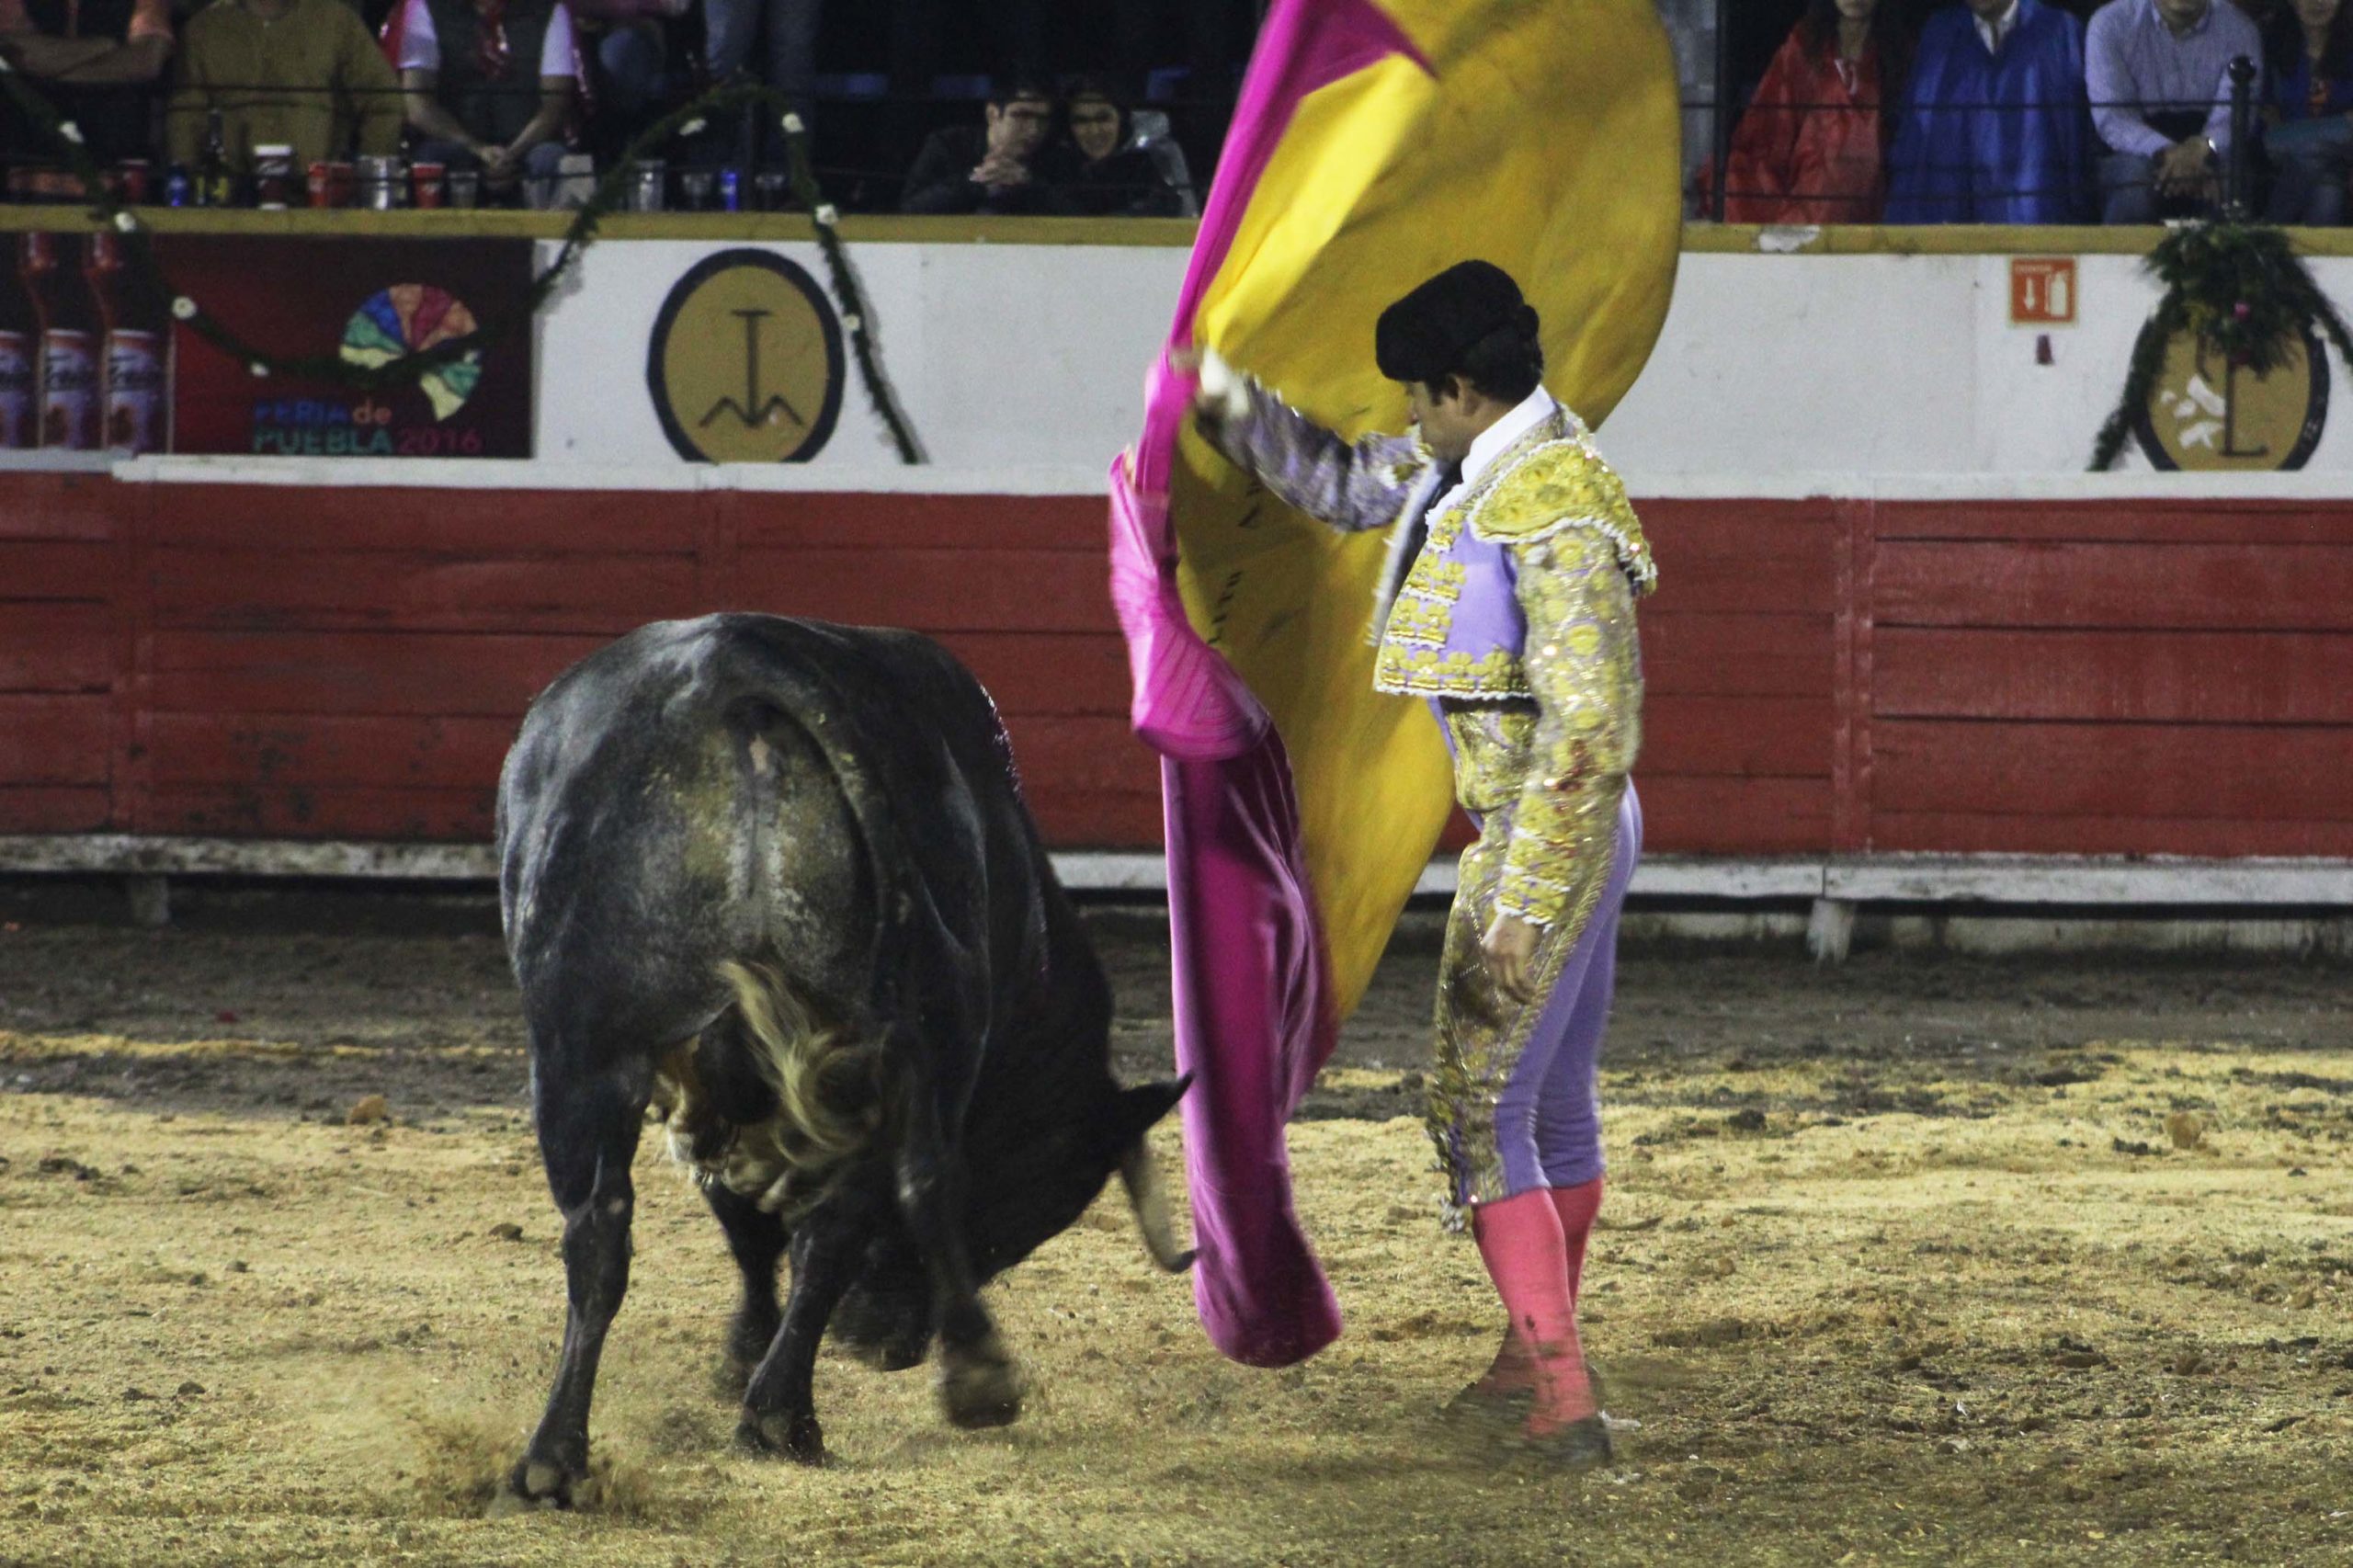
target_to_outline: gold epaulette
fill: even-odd
[[[1574,437],[1544,443],[1533,449],[1483,490],[1467,521],[1472,535],[1483,541],[1515,547],[1529,546],[1569,528],[1589,528],[1608,538],[1620,565],[1639,595],[1655,587],[1656,569],[1642,530],[1618,475],[1584,439]]]

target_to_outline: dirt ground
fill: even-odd
[[[91,922],[111,907],[17,890],[0,910],[0,1563],[60,1563],[1406,1562],[2353,1562],[2353,971],[2290,961],[1868,956],[1825,971],[1789,949],[1630,949],[1605,1078],[1613,1183],[1588,1275],[1586,1334],[1624,1428],[1615,1467],[1575,1476],[1484,1450],[1434,1418],[1492,1348],[1495,1315],[1472,1248],[1440,1235],[1417,1112],[1435,926],[1412,919],[1292,1136],[1302,1207],[1349,1317],[1341,1342],[1302,1368],[1266,1373],[1223,1362],[1199,1335],[1187,1286],[1151,1270],[1117,1193],[991,1291],[1035,1390],[1018,1426],[959,1435],[934,1415],[926,1371],[884,1377],[827,1351],[817,1390],[835,1462],[812,1471],[732,1450],[733,1413],[710,1386],[733,1271],[699,1201],[649,1140],[641,1159],[637,1273],[607,1353],[595,1424],[602,1492],[593,1511],[484,1521],[481,1506],[538,1412],[561,1329],[556,1228],[521,1107],[522,1043],[489,912],[476,898],[199,897],[165,933]],[[1166,1071],[1165,952],[1154,917],[1107,912],[1095,922],[1121,985],[1120,1065],[1131,1077]],[[386,1096],[386,1121],[346,1119],[367,1095]]]

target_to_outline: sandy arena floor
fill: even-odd
[[[641,1158],[637,1275],[607,1354],[596,1420],[603,1494],[597,1511],[486,1522],[479,1513],[542,1400],[562,1323],[556,1227],[523,1114],[520,1038],[497,947],[477,903],[219,897],[164,934],[56,922],[57,903],[0,899],[0,1561],[56,1564],[1006,1562],[2353,1562],[2353,972],[2287,962],[1983,960],[1870,955],[1823,972],[1788,952],[1631,952],[1607,1075],[1614,1183],[1588,1276],[1586,1335],[1629,1431],[1616,1469],[1572,1477],[1481,1452],[1432,1415],[1492,1348],[1493,1308],[1472,1249],[1438,1233],[1416,1093],[1434,941],[1427,921],[1408,929],[1293,1138],[1302,1206],[1339,1287],[1349,1333],[1309,1365],[1275,1374],[1226,1364],[1200,1338],[1186,1286],[1151,1270],[1117,1193],[992,1291],[1036,1390],[1019,1426],[968,1437],[935,1417],[926,1371],[884,1378],[827,1352],[817,1390],[835,1463],[813,1472],[733,1451],[733,1411],[710,1391],[733,1271],[698,1199],[648,1142]],[[1119,1049],[1131,1076],[1166,1070],[1164,957],[1151,921],[1098,920],[1128,1003]],[[352,1126],[351,1107],[381,1093],[390,1119]]]

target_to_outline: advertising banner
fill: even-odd
[[[534,248],[528,239],[322,240],[234,236],[169,236],[158,241],[159,261],[174,292],[197,301],[258,350],[277,356],[329,356],[355,365],[381,365],[505,318],[529,294]],[[223,455],[393,458],[529,458],[533,450],[533,337],[528,324],[482,351],[437,368],[414,382],[388,392],[364,392],[329,381],[260,375],[181,323],[173,323],[170,451]]]

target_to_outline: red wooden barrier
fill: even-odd
[[[1101,503],[1086,497],[585,493],[120,484],[101,476],[0,475],[0,833],[130,833],[465,841],[486,838],[497,764],[528,699],[567,663],[642,620],[736,608],[915,626],[942,637],[997,696],[1040,821],[1063,847],[1157,845],[1156,771],[1126,730],[1127,667],[1104,594]],[[1642,778],[1655,849],[1722,855],[1902,850],[2353,856],[2353,506],[2279,504],[1650,501],[1642,506],[1665,585],[1643,613],[1649,696]]]

